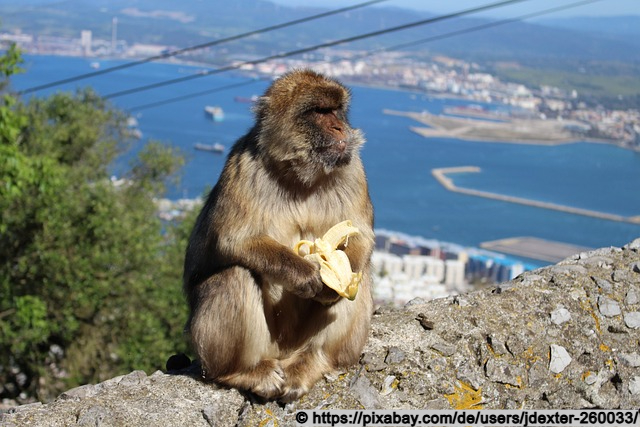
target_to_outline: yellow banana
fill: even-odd
[[[320,272],[323,282],[329,287],[335,290],[340,296],[348,298],[350,300],[354,300],[356,296],[362,273],[353,273],[351,269],[350,262],[345,252],[336,248],[342,244],[346,247],[348,243],[348,237],[359,233],[359,229],[353,226],[351,221],[347,220],[337,224],[327,231],[322,238],[316,238],[315,241],[303,240],[299,241],[294,247],[294,251],[299,255],[307,259],[320,265]],[[308,252],[305,256],[301,253],[301,249],[306,246]]]

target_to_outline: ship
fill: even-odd
[[[218,143],[211,144],[197,143],[193,145],[196,150],[207,151],[211,152],[220,153],[224,152],[225,148],[226,147],[222,144]]]
[[[254,103],[260,98],[256,95],[252,95],[251,97],[246,97],[238,96],[234,97],[234,99],[236,102],[243,103]]]
[[[224,112],[222,108],[218,106],[205,106],[204,111],[205,111],[205,115],[210,118],[214,121],[216,122],[220,122],[224,120]]]

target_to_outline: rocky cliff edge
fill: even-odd
[[[94,385],[86,385],[65,392],[52,403],[24,405],[0,416],[2,426],[89,426],[216,426],[295,425],[294,413],[299,409],[452,409],[519,409],[640,408],[640,238],[622,248],[606,248],[579,254],[552,266],[529,272],[494,288],[428,302],[414,300],[401,310],[380,309],[374,315],[371,334],[359,365],[323,379],[300,401],[284,406],[274,402],[260,403],[241,393],[202,382],[187,372],[157,373],[148,376],[141,370]]]

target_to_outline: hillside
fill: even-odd
[[[43,35],[77,37],[82,29],[92,30],[95,38],[111,39],[111,18],[118,17],[118,37],[130,43],[152,43],[183,47],[319,13],[318,9],[284,7],[264,0],[218,1],[194,1],[177,4],[169,0],[126,0],[81,2],[56,2],[44,5],[40,2],[17,2],[9,0],[0,0],[0,12],[3,30]],[[475,61],[518,60],[526,61],[555,59],[632,62],[640,61],[639,37],[627,37],[636,34],[637,17],[599,18],[599,25],[590,30],[589,22],[580,25],[565,21],[516,22],[420,45],[415,49],[443,53]],[[242,42],[225,45],[225,50],[237,53],[266,53],[279,50],[287,50],[387,28],[433,16],[425,13],[390,7],[368,7],[243,40]],[[359,48],[370,49],[404,43],[489,23],[488,19],[470,16],[369,39],[349,46]],[[606,33],[600,28],[610,28]]]

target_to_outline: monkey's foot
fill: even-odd
[[[290,403],[297,400],[301,397],[309,392],[309,387],[299,384],[294,385],[288,385],[285,389],[284,393],[282,395],[278,400],[284,403]]]
[[[289,403],[298,399],[309,392],[316,382],[322,377],[323,373],[329,371],[330,367],[322,353],[315,351],[306,351],[294,355],[282,361],[286,379],[286,383],[282,395],[279,400],[285,403]]]
[[[266,399],[275,399],[281,395],[285,385],[285,374],[278,360],[272,359],[264,359],[251,369],[226,376],[221,379],[221,381],[233,387],[250,391]]]

